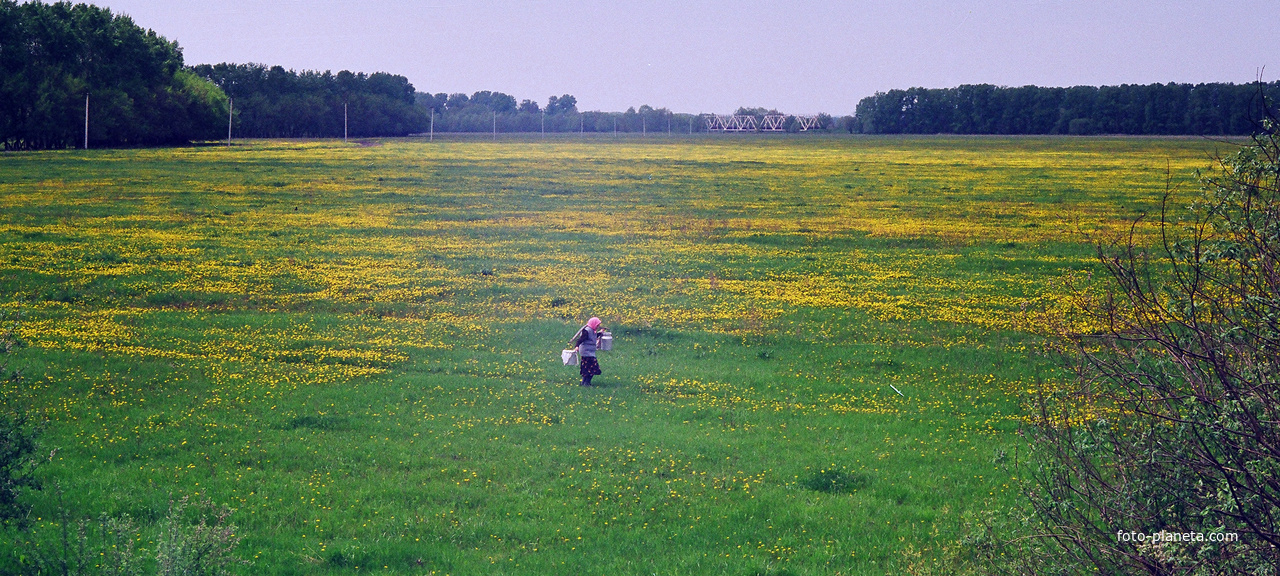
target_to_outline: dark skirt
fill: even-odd
[[[602,374],[597,361],[597,358],[592,356],[585,356],[580,358],[580,375],[584,377],[598,375]]]

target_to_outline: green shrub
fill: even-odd
[[[227,573],[231,565],[248,563],[234,556],[233,551],[243,537],[236,534],[236,526],[227,522],[234,509],[226,507],[215,507],[207,500],[194,507],[198,518],[194,523],[185,518],[189,503],[186,496],[171,503],[168,514],[161,523],[156,555],[158,576],[220,576]]]
[[[26,491],[39,489],[41,485],[33,473],[37,464],[36,453],[36,432],[30,424],[27,415],[20,410],[8,405],[7,400],[0,408],[0,524],[25,528],[30,505],[22,500]],[[22,345],[10,321],[0,332],[0,377],[8,384],[21,379],[22,372],[10,369],[8,359],[12,351]]]
[[[1163,240],[1155,249],[1136,245],[1131,237],[1099,251],[1100,262],[1107,270],[1104,287],[1079,286],[1075,299],[1082,316],[1059,331],[1056,345],[1078,377],[1078,385],[1041,398],[1034,436],[1038,465],[1031,502],[1044,528],[1075,565],[1102,573],[1274,574],[1280,563],[1280,342],[1280,135],[1273,124],[1249,146],[1222,160],[1218,169],[1202,179],[1201,192],[1185,211],[1176,208],[1168,194],[1159,222]],[[1227,542],[1149,542],[1121,540],[1120,533],[1151,534],[1163,531],[1203,534],[1206,540],[1220,533],[1237,533],[1238,540]]]

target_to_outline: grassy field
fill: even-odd
[[[511,141],[256,142],[227,148],[51,152],[0,156],[0,302],[23,344],[11,357],[25,379],[4,385],[4,399],[48,420],[43,435],[45,491],[36,498],[37,531],[53,543],[60,528],[55,486],[72,518],[127,513],[143,522],[139,546],[154,548],[154,525],[173,498],[187,495],[233,506],[253,574],[879,574],[900,571],[904,550],[932,550],[956,537],[961,515],[1016,504],[1027,451],[1016,434],[1027,392],[1061,377],[1036,348],[1034,317],[1056,311],[1064,273],[1091,268],[1091,241],[1124,231],[1138,214],[1158,207],[1168,173],[1181,186],[1225,144],[1194,140],[1035,138],[732,138]],[[558,356],[565,341],[593,314],[614,330],[616,349],[602,354],[599,387],[583,388]]]

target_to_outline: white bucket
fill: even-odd
[[[613,338],[610,332],[604,332],[600,339],[598,349],[602,351],[608,351],[612,349],[613,343]]]
[[[577,350],[570,349],[562,350],[561,358],[564,365],[569,366],[575,366],[579,365],[579,356]]]

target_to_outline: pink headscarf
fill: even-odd
[[[592,317],[587,321],[587,326],[594,330],[601,324],[601,320],[597,317]]]

